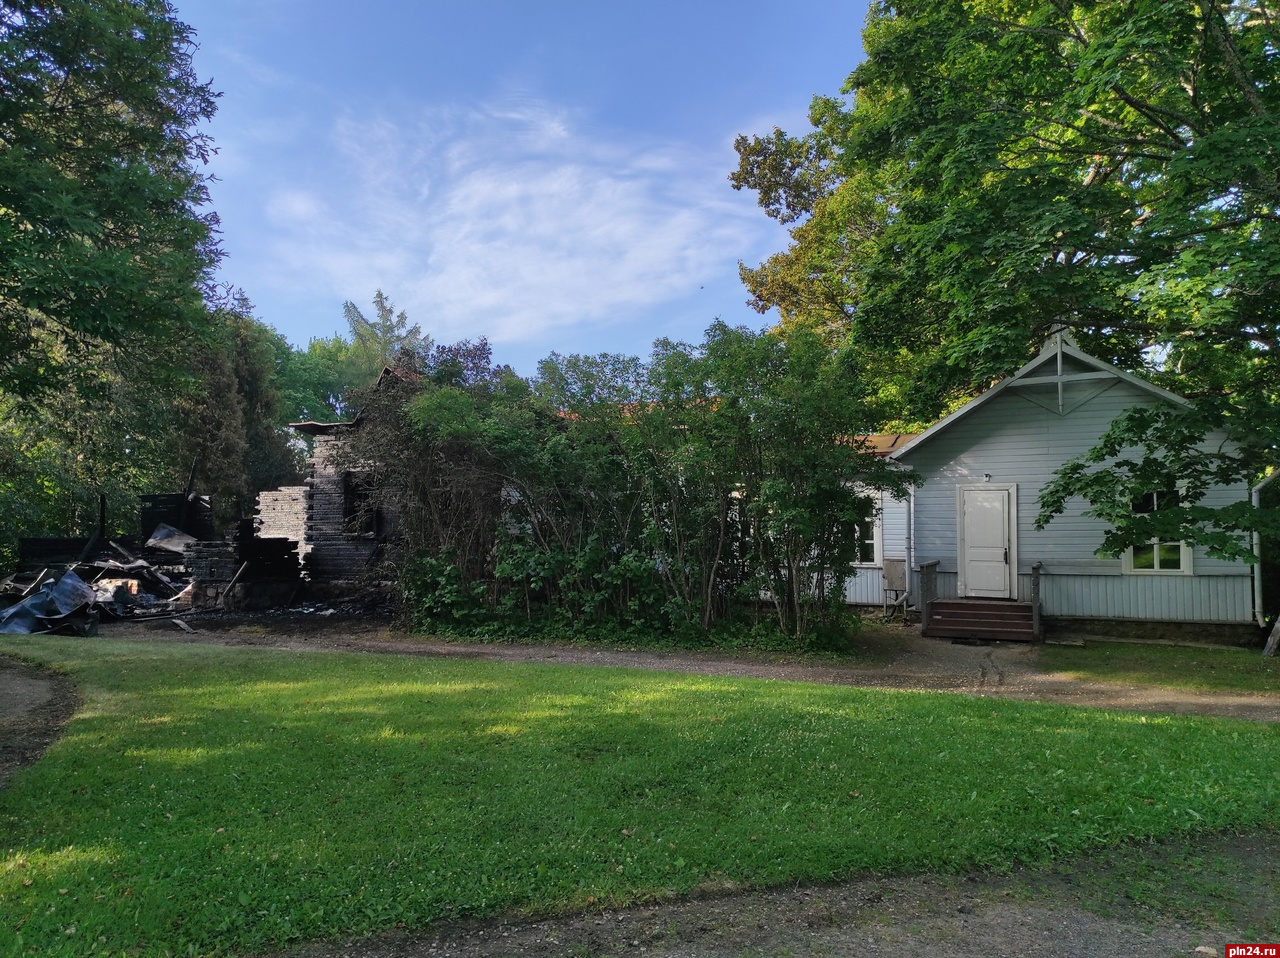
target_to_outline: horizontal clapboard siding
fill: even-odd
[[[938,560],[939,596],[955,596],[958,565],[957,488],[985,483],[1017,486],[1017,553],[1021,597],[1025,599],[1031,564],[1040,562],[1046,571],[1043,604],[1046,615],[1192,621],[1244,622],[1252,615],[1251,573],[1248,564],[1212,558],[1201,549],[1194,550],[1191,575],[1123,574],[1121,560],[1095,557],[1107,527],[1102,521],[1084,516],[1084,503],[1073,502],[1043,530],[1034,529],[1040,490],[1065,461],[1089,450],[1113,419],[1132,406],[1157,402],[1151,394],[1120,378],[1073,385],[1079,404],[1063,416],[1030,398],[1035,389],[1008,388],[900,458],[925,478],[915,493],[915,564]],[[1203,504],[1216,507],[1248,498],[1243,485],[1214,490]]]
[[[883,604],[884,590],[882,570],[878,567],[860,567],[856,575],[847,579],[845,585],[845,601],[850,604],[859,605],[872,605],[879,606]]]
[[[907,499],[898,500],[886,493],[882,495],[881,514],[881,551],[883,556],[905,559],[910,556],[909,535],[909,507]]]
[[[908,539],[908,504],[906,500],[897,500],[887,493],[881,493],[879,511],[880,555],[905,559],[909,556]],[[845,582],[845,602],[856,605],[882,605],[884,600],[884,583],[881,565],[859,567],[856,574]]]
[[[1249,576],[1126,576],[1046,575],[1041,578],[1042,612],[1048,616],[1117,618],[1162,621],[1245,623],[1252,621],[1252,584]],[[1020,592],[1029,593],[1029,576],[1020,576]]]
[[[1247,623],[1253,621],[1252,580],[1247,576],[1161,576],[1143,577],[1112,575],[1043,574],[1041,582],[1041,608],[1044,615],[1057,617],[1135,619],[1153,621]],[[957,574],[941,572],[937,576],[938,599],[957,597]],[[1030,602],[1030,574],[1020,574],[1017,599]],[[919,596],[919,572],[912,575],[912,598]]]

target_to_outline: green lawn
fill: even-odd
[[[1263,692],[1280,694],[1280,658],[1264,658],[1258,649],[1186,647],[1135,643],[1089,642],[1083,647],[1043,645],[1039,651],[1039,666],[1048,672],[1063,672],[1079,679],[1127,685],[1153,685],[1192,691]]]
[[[715,883],[761,884],[833,879],[859,872],[1008,866],[1132,839],[1275,822],[1280,808],[1280,728],[1221,720],[1147,717],[1005,701],[623,670],[46,638],[4,638],[0,649],[64,669],[81,685],[86,704],[45,759],[0,790],[0,934],[39,954],[206,954],[276,947],[291,940],[424,925],[443,916],[510,910],[549,911],[635,901]]]

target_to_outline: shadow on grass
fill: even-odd
[[[87,706],[49,756],[0,793],[0,833],[8,836],[0,869],[0,917],[38,949],[81,955],[91,943],[103,949],[242,950],[394,926],[423,927],[442,917],[516,909],[544,911],[653,898],[718,882],[752,885],[831,880],[868,871],[993,868],[1196,828],[1250,826],[1273,816],[1277,807],[1276,730],[1209,719],[1151,719],[1024,703],[599,668],[524,666],[487,662],[50,640],[25,645],[27,653],[73,672],[86,690]]]

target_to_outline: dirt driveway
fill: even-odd
[[[371,939],[306,945],[286,953],[294,958],[385,958],[644,955],[648,958],[763,956],[1018,956],[1070,957],[1223,954],[1224,943],[1280,939],[1280,836],[1266,831],[1248,836],[1216,835],[1172,844],[1123,849],[1041,870],[1019,870],[1007,875],[867,877],[836,885],[758,890],[708,888],[697,897],[608,912],[440,924],[424,935],[397,931]],[[193,635],[168,622],[109,626],[103,635],[163,642],[200,642],[293,649],[465,657],[548,664],[593,664],[1019,698],[1104,708],[1214,715],[1280,723],[1280,696],[1210,695],[1081,683],[1037,670],[1035,647],[1010,643],[971,647],[922,638],[914,627],[878,630],[863,637],[877,664],[825,665],[779,657],[731,657],[709,653],[604,650],[574,646],[481,645],[408,639],[370,622],[308,619],[240,620],[192,619]],[[0,659],[0,781],[41,753],[76,706],[70,683],[11,660]]]
[[[273,647],[302,651],[347,651],[483,659],[525,663],[602,665],[881,688],[944,691],[984,696],[1006,697],[1101,708],[1202,715],[1280,722],[1280,695],[1213,694],[1081,682],[1066,675],[1041,672],[1037,664],[1037,646],[1029,643],[998,642],[986,645],[968,645],[922,637],[918,626],[889,625],[865,628],[858,641],[863,654],[858,659],[838,664],[822,664],[795,656],[750,654],[728,655],[719,652],[633,650],[576,645],[447,642],[397,634],[381,622],[357,619],[342,621],[314,616],[235,618],[220,616],[188,619],[196,634],[185,633],[169,619],[146,624],[118,623],[103,627],[103,636],[173,642],[195,642]]]

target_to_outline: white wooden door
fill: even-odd
[[[970,597],[993,598],[1012,598],[1011,531],[1011,497],[1013,490],[1007,488],[977,487],[961,489],[960,537],[961,541],[961,594]]]

